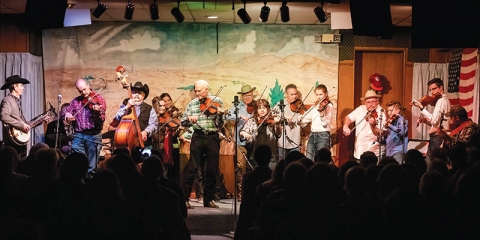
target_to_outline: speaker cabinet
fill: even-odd
[[[422,0],[414,0],[412,3],[412,29],[411,44],[412,48],[478,48],[480,44],[478,28],[480,21],[477,3],[462,2],[450,0],[432,3],[428,3]]]
[[[352,26],[353,31],[354,35],[371,36],[387,39],[391,39],[393,36],[393,28],[390,7],[390,1],[382,0],[373,0],[369,1],[359,0],[350,0],[350,7]]]
[[[64,19],[67,6],[67,0],[27,0],[25,11],[25,15],[26,21],[29,27],[35,29],[40,29],[63,28],[64,26]]]

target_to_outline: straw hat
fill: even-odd
[[[379,95],[373,90],[367,90],[366,94],[365,92],[365,97],[359,99],[364,100],[371,98],[377,98],[377,99],[381,98],[381,95]]]
[[[238,94],[245,94],[253,91],[257,88],[255,87],[252,88],[251,85],[246,84],[241,87],[241,91],[239,92],[236,93]]]

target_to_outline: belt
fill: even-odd
[[[312,135],[316,135],[324,133],[330,133],[327,131],[321,131],[319,132],[311,132]]]
[[[219,134],[215,131],[205,132],[200,130],[196,130],[193,132],[199,135],[210,135]]]
[[[85,131],[79,132],[79,133],[87,135],[95,135],[100,134],[100,130],[83,130]]]

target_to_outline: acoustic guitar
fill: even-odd
[[[20,146],[23,146],[27,144],[30,138],[30,131],[26,132],[23,131],[15,128],[13,126],[6,124],[3,125],[8,129],[8,135],[11,141],[16,144]],[[36,117],[32,120],[26,123],[32,128],[32,129],[40,125],[44,120],[47,116],[51,118],[53,118],[55,114],[52,109],[51,109],[44,113],[43,113]]]

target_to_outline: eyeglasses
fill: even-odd
[[[434,87],[434,88],[429,89],[429,91],[436,91],[434,90],[438,89],[438,87]]]
[[[371,100],[369,101],[364,102],[367,104],[370,104],[378,102],[378,100]]]
[[[243,95],[243,97],[253,97],[253,95]]]

